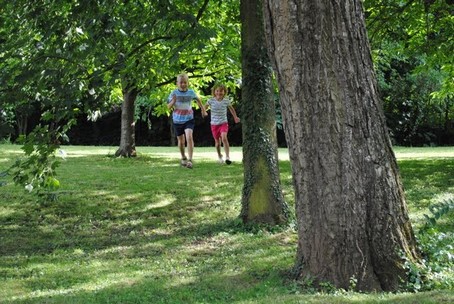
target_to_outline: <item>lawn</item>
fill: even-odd
[[[303,303],[454,303],[454,274],[450,267],[454,265],[454,219],[452,211],[444,215],[423,235],[418,235],[427,250],[436,252],[436,264],[427,263],[429,267],[437,266],[432,290],[419,292],[364,294],[330,288],[321,292],[287,278],[295,259],[297,235],[293,225],[271,230],[260,228],[246,229],[239,220],[243,175],[241,147],[232,147],[233,165],[218,165],[214,147],[195,148],[194,170],[179,167],[177,147],[137,147],[138,157],[130,159],[112,157],[117,147],[89,147],[67,146],[62,148],[67,154],[57,171],[60,184],[57,201],[42,202],[34,195],[8,181],[6,177],[0,177],[0,181],[9,182],[0,188],[0,303]],[[417,234],[426,224],[425,215],[430,215],[430,207],[454,198],[454,148],[407,148],[395,147],[395,151],[399,164],[413,225]],[[286,201],[293,207],[294,201],[289,160],[286,149],[279,149],[281,180]],[[0,173],[8,168],[21,153],[20,146],[2,144],[0,148]]]

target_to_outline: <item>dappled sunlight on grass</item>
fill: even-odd
[[[417,208],[413,207],[413,202],[411,205],[411,209],[416,209],[411,212],[410,216],[414,223],[417,223],[417,228],[425,223],[425,216],[430,214],[428,208],[449,199],[454,199],[454,191],[452,192],[433,193],[435,194],[429,198],[422,198],[417,201]],[[420,192],[426,192],[421,189],[418,191],[409,191],[409,195],[418,196]]]
[[[443,198],[454,196],[454,158],[444,159],[423,159],[419,160],[409,159],[401,160],[398,162],[400,169],[408,205],[410,212],[410,216],[415,226],[418,227],[423,223],[424,215],[428,213],[428,208],[437,203]]]
[[[0,165],[1,163],[8,164],[12,161],[10,159],[4,158],[0,158]]]
[[[100,277],[99,276],[100,269],[95,266],[94,269],[96,270],[92,275],[91,280],[84,283],[78,283],[69,288],[43,289],[37,290],[26,296],[12,296],[12,300],[35,299],[40,302],[44,299],[58,295],[73,295],[82,292],[89,292],[98,291],[117,286],[123,288],[137,283],[141,281],[141,279],[147,275],[147,273],[143,271],[138,271],[128,274],[128,276],[124,276],[120,273],[116,273],[109,269],[109,275]],[[79,272],[78,276],[82,275]]]
[[[13,215],[16,211],[15,209],[7,206],[1,206],[0,209],[0,218],[3,217],[7,217]]]
[[[166,194],[161,194],[154,198],[158,200],[155,202],[149,203],[148,206],[147,204],[143,210],[145,212],[151,210],[151,209],[160,208],[166,207],[174,203],[175,203],[176,199],[172,195]]]
[[[6,154],[9,156],[7,157],[15,156],[13,157],[20,155],[24,153],[22,149],[20,148],[23,147],[19,145],[5,144],[0,144],[0,154]],[[5,158],[0,158],[3,159]]]
[[[38,203],[35,195],[11,184],[0,189],[0,297],[12,302],[21,300],[28,303],[157,303],[158,299],[163,303],[307,303],[391,303],[398,298],[394,295],[384,295],[382,300],[375,296],[356,293],[334,295],[306,294],[286,277],[294,262],[298,237],[294,228],[284,227],[271,231],[259,228],[253,231],[248,230],[239,219],[243,181],[243,173],[241,148],[235,147],[232,152],[233,165],[218,165],[214,147],[195,149],[194,170],[189,170],[179,165],[179,154],[176,147],[138,147],[138,157],[129,159],[112,157],[116,147],[69,147],[64,147],[69,158],[57,169],[61,187],[57,192],[58,201]],[[412,217],[420,223],[429,206],[453,195],[452,173],[454,168],[454,159],[415,160],[407,158],[399,161]],[[280,167],[284,195],[293,207],[294,201],[289,160],[281,160]],[[452,220],[442,219],[440,223],[448,232],[452,224]],[[413,295],[404,295],[405,303],[418,303]],[[279,156],[286,157],[286,149]]]

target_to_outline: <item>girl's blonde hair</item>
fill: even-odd
[[[221,83],[217,83],[219,84],[215,84],[212,88],[211,92],[214,97],[215,93],[215,90],[218,89],[222,89],[225,93],[225,95],[227,95],[228,91],[227,87],[225,87],[227,86]]]

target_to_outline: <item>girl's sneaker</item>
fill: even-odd
[[[188,160],[187,159],[185,156],[183,159],[182,157],[180,164],[181,162],[181,166],[186,167],[187,165]]]
[[[222,157],[218,159],[218,162],[221,164],[225,163],[224,162],[223,158]]]

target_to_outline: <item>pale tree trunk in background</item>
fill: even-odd
[[[26,115],[21,114],[16,111],[16,118],[17,134],[20,135],[25,135],[27,134],[28,122],[28,116]]]
[[[170,136],[170,144],[171,146],[175,146],[177,145],[176,134],[174,128],[172,117],[170,117],[170,119],[168,121]]]
[[[129,157],[136,157],[135,142],[135,123],[134,119],[135,109],[135,102],[138,92],[136,89],[125,89],[123,93],[123,98],[121,120],[121,131],[120,146],[114,155],[118,156]]]
[[[328,281],[339,287],[348,288],[350,279],[356,278],[358,290],[396,290],[402,280],[407,281],[403,256],[415,262],[418,258],[413,231],[410,222],[396,162],[388,135],[381,103],[379,99],[366,32],[361,1],[306,0],[294,1],[264,0],[268,44],[280,88],[280,98],[294,181],[299,240],[295,269],[299,277],[311,276],[316,282]]]
[[[242,69],[243,73],[242,84],[242,116],[244,180],[241,217],[245,223],[249,222],[275,224],[281,224],[288,221],[288,207],[284,200],[281,187],[278,163],[277,144],[275,121],[275,109],[271,79],[272,70],[266,47],[263,18],[262,0],[242,0],[240,9],[242,26]]]

